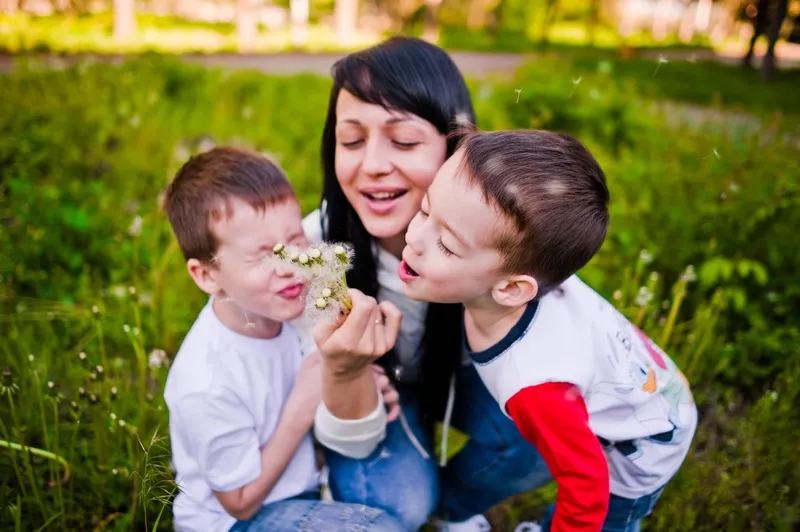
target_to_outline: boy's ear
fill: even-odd
[[[526,304],[535,298],[538,293],[538,283],[532,276],[526,275],[514,275],[504,279],[495,285],[492,289],[492,297],[497,303],[505,306],[514,307]]]
[[[205,264],[197,259],[192,258],[187,261],[187,269],[190,275],[198,287],[209,295],[215,294],[221,290],[215,279],[214,273],[210,265]]]

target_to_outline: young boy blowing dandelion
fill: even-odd
[[[464,341],[470,357],[486,387],[523,436],[541,453],[558,485],[557,501],[543,528],[561,532],[612,530],[638,530],[642,519],[650,513],[665,486],[677,472],[689,450],[697,422],[697,411],[686,379],[667,354],[574,274],[596,254],[607,234],[609,194],[602,170],[589,152],[571,136],[542,131],[507,131],[468,134],[460,147],[441,168],[410,225],[399,271],[407,297],[426,301],[464,304]]]

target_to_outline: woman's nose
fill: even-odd
[[[392,164],[390,159],[388,150],[386,149],[385,144],[381,139],[372,138],[366,143],[364,157],[361,165],[361,169],[364,174],[373,177],[378,177],[389,174],[392,169]]]

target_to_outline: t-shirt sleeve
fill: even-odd
[[[302,221],[303,230],[306,237],[313,244],[318,244],[322,242],[323,230],[322,232],[321,211],[322,210],[318,209],[308,214]]]
[[[238,398],[232,395],[202,393],[189,395],[178,401],[171,410],[170,415],[175,417],[179,428],[183,433],[187,448],[187,452],[197,460],[200,471],[212,489],[218,492],[229,492],[242,487],[257,479],[261,473],[261,456],[259,442],[253,418]]]
[[[600,442],[590,428],[587,409],[578,389],[574,384],[560,382],[551,382],[524,388],[511,397],[506,404],[507,411],[525,438],[534,445],[542,455],[557,483],[558,488],[555,512],[550,529],[555,532],[578,531],[600,531],[606,517],[610,497],[608,463]]]

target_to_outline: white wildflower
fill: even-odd
[[[689,265],[681,276],[681,280],[688,283],[693,282],[697,279],[697,276],[692,265]]]
[[[128,231],[129,235],[133,237],[137,237],[141,234],[143,225],[143,221],[142,217],[137,215],[133,220],[130,225]]]
[[[161,349],[154,349],[149,355],[148,363],[151,369],[157,369],[162,367],[167,359],[167,356],[165,351]]]
[[[643,249],[640,253],[639,258],[640,262],[645,265],[647,265],[651,263],[653,259],[653,256],[645,249]]]
[[[653,297],[653,293],[646,286],[642,286],[639,290],[635,301],[638,306],[643,307],[647,305],[651,301]]]

